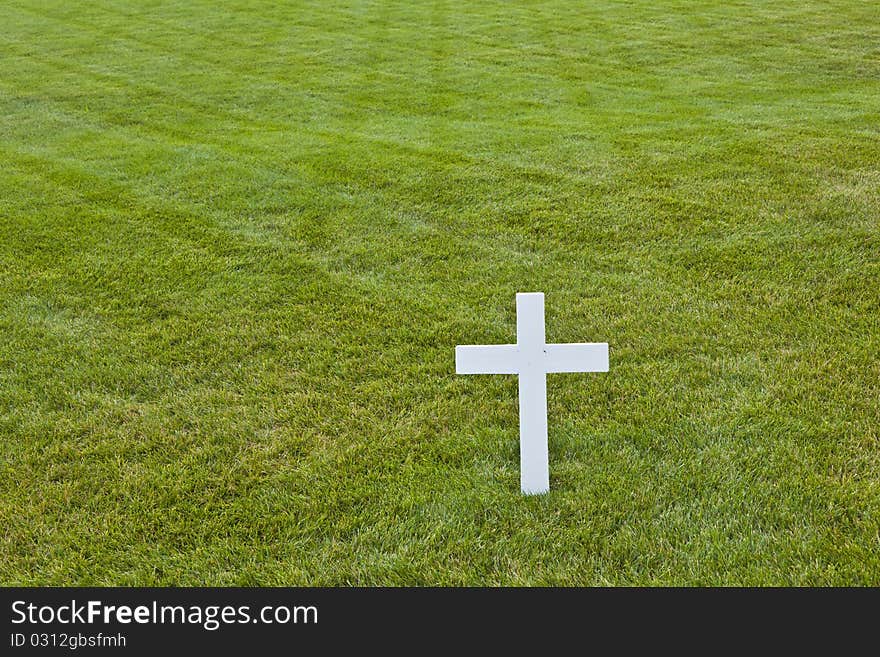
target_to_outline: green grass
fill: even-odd
[[[352,2],[33,2],[10,0],[0,6],[0,584],[487,585],[879,585],[880,570],[880,4],[856,0],[763,2]],[[609,341],[611,372],[549,376],[551,493],[535,499],[520,496],[516,377],[454,375],[454,345],[513,341],[516,291],[546,292],[548,341]]]

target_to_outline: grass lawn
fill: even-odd
[[[350,2],[8,2],[0,4],[0,579],[5,585],[405,585],[879,585],[880,567],[880,4],[858,0],[761,2]],[[455,376],[454,346],[515,340],[515,292],[545,292],[548,342],[608,341],[611,372],[548,376],[551,492],[537,498],[520,496],[516,376]]]

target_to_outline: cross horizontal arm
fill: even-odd
[[[547,355],[546,364],[547,373],[584,372],[592,371],[599,372],[607,372],[609,368],[608,343],[570,343],[568,344],[546,344],[545,349]]]
[[[466,345],[464,346],[456,346],[455,354],[456,358],[456,374],[518,374],[518,357],[519,351],[517,345]]]

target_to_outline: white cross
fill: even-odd
[[[545,344],[544,293],[516,293],[517,321],[517,344],[456,346],[456,374],[518,374],[521,472],[521,489],[524,494],[539,494],[549,492],[548,436],[547,430],[546,374],[568,372],[607,372],[609,368],[608,343]]]

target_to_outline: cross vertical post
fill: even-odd
[[[520,359],[518,383],[521,467],[520,471],[521,489],[524,494],[540,494],[549,491],[549,457],[547,411],[546,370],[543,363],[546,356],[544,313],[544,295],[540,293],[522,293],[516,295],[517,323],[517,344]]]

